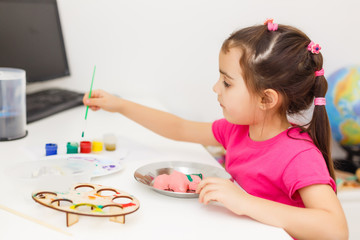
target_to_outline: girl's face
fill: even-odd
[[[223,110],[223,115],[230,123],[242,125],[252,125],[257,123],[257,119],[259,119],[261,113],[257,100],[258,98],[251,95],[246,86],[242,76],[242,71],[239,62],[241,55],[241,50],[232,47],[229,52],[225,53],[221,49],[219,56],[219,67],[220,75],[219,79],[213,88],[214,92],[218,95],[218,100]]]

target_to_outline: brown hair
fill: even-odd
[[[283,96],[283,103],[279,110],[280,114],[297,114],[309,108],[312,104],[314,97],[324,97],[327,91],[327,82],[324,76],[315,76],[315,71],[322,70],[323,60],[322,53],[314,54],[307,50],[307,46],[311,42],[307,35],[301,31],[293,27],[279,24],[277,31],[269,31],[266,25],[261,25],[245,28],[233,33],[222,45],[222,51],[227,52],[232,48],[238,48],[242,51],[242,55],[239,61],[247,88],[254,94],[260,94],[266,89],[273,89]],[[312,118],[310,122],[302,126],[296,126],[309,134],[314,143],[321,152],[324,158],[331,177],[335,180],[334,168],[330,148],[331,135],[330,126],[325,106],[315,106]]]

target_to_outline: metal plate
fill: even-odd
[[[217,167],[205,164],[193,162],[172,161],[168,162],[158,162],[146,165],[139,168],[135,171],[134,176],[138,182],[143,184],[157,192],[165,195],[174,197],[183,198],[195,198],[199,195],[195,193],[184,193],[161,190],[153,187],[153,181],[158,175],[165,174],[171,174],[175,170],[181,172],[185,174],[197,174],[201,173],[203,176],[203,178],[210,177],[217,177],[227,179],[231,178],[230,174],[225,171],[221,166]]]

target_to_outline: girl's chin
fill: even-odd
[[[224,117],[229,123],[236,124],[234,121],[234,119],[229,116],[223,111],[223,115]]]
[[[238,123],[240,122],[236,119],[235,119],[228,115],[224,112],[223,113],[224,118],[229,122],[229,123],[237,125],[245,125],[241,123]]]

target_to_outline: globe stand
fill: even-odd
[[[358,168],[360,168],[360,147],[358,146],[345,146],[341,145],[342,148],[346,151],[347,155],[346,159],[336,159],[334,163],[335,169],[348,172],[355,173]]]

